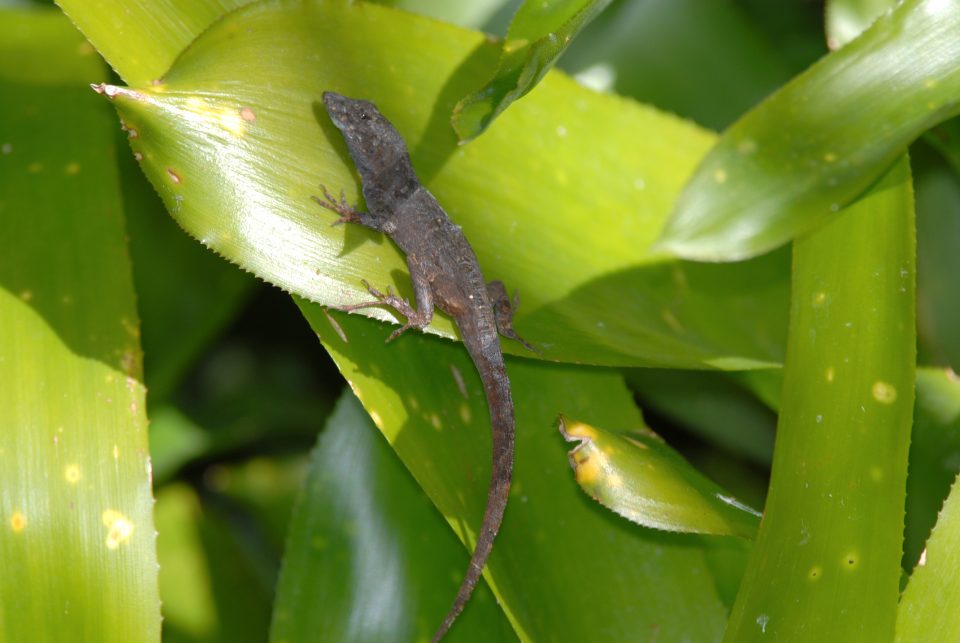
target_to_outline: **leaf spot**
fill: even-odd
[[[79,464],[74,463],[67,466],[64,471],[64,479],[70,484],[76,484],[80,481],[81,473]]]
[[[20,533],[27,527],[27,520],[25,515],[20,511],[15,511],[11,516],[10,522],[11,528],[14,533]]]
[[[126,543],[132,536],[135,526],[125,515],[114,509],[108,509],[103,512],[102,517],[103,523],[107,529],[107,535],[105,543],[108,549],[115,550],[122,544]]]
[[[872,385],[872,395],[876,401],[887,405],[891,404],[896,400],[897,394],[895,387],[888,383],[878,380]]]

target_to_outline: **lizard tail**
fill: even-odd
[[[432,639],[432,643],[437,643],[448,631],[470,598],[480,578],[503,519],[511,484],[514,450],[514,419],[512,398],[502,359],[499,355],[498,377],[484,379],[484,387],[491,414],[493,459],[487,502],[475,548],[471,557],[467,571],[452,606]]]

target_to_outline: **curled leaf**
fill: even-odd
[[[577,482],[586,493],[608,508],[634,522],[649,527],[671,531],[719,535],[733,535],[751,539],[757,530],[759,513],[737,501],[696,470],[658,436],[649,430],[620,433],[609,431],[577,421],[568,421],[561,415],[558,428],[566,441],[580,443],[567,454]]]

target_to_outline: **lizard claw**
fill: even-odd
[[[311,198],[321,206],[340,215],[338,219],[331,223],[331,227],[347,223],[356,223],[360,222],[359,212],[347,203],[344,191],[341,191],[339,200],[331,194],[324,184],[320,186],[323,195],[323,199],[314,195]]]

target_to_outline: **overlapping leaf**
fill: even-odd
[[[632,525],[588,499],[572,480],[565,456],[566,446],[554,427],[558,411],[582,418],[587,412],[599,424],[634,427],[641,419],[621,378],[613,372],[552,364],[534,360],[510,359],[507,365],[516,404],[516,469],[509,504],[485,576],[521,640],[630,640],[639,632],[658,631],[663,640],[715,640],[723,630],[724,610],[711,584],[702,549],[692,535],[664,533]],[[489,421],[483,391],[472,363],[459,345],[429,336],[409,334],[386,346],[381,343],[390,329],[360,316],[328,313],[316,305],[303,305],[303,310],[371,417],[425,491],[470,548],[474,542],[486,499],[490,457]],[[604,579],[585,592],[576,591],[586,577]]]
[[[498,66],[494,76],[480,88],[461,99],[453,110],[452,125],[461,141],[469,141],[484,132],[496,118],[514,102],[531,91],[553,66],[576,35],[608,5],[611,0],[527,0],[520,7],[513,19],[504,42]]]
[[[458,95],[476,79],[491,52],[480,36],[380,7],[317,1],[307,3],[271,2],[243,9],[213,26],[187,50],[161,84],[129,90],[107,89],[131,133],[141,164],[182,226],[211,248],[259,276],[317,302],[341,304],[366,298],[360,279],[410,294],[403,259],[392,245],[360,229],[330,228],[333,217],[309,200],[322,183],[352,200],[358,192],[343,145],[318,102],[325,89],[373,99],[407,138],[419,174],[469,237],[489,278],[499,278],[522,293],[516,326],[550,358],[577,362],[735,368],[779,362],[785,320],[787,263],[784,254],[737,266],[709,267],[655,260],[648,250],[681,183],[712,139],[703,132],[663,114],[583,89],[558,75],[545,79],[536,93],[510,111],[481,140],[459,150],[444,116]],[[437,317],[433,329],[452,336],[451,322]],[[303,74],[303,60],[314,61],[311,74]],[[389,312],[369,311],[387,320]]]
[[[960,40],[955,37],[960,28],[960,0],[907,0],[877,20],[853,42],[831,54],[796,78],[728,129],[683,190],[659,246],[689,259],[728,261],[757,255],[812,229],[837,213],[870,186],[921,133],[960,111]]]
[[[272,642],[313,640],[320,631],[326,639],[350,641],[422,640],[432,635],[450,605],[469,557],[371,422],[355,397],[348,392],[342,397],[314,451],[302,494],[290,526],[283,572],[278,585],[271,636]],[[516,641],[516,636],[485,585],[481,583],[448,640],[454,641]]]

